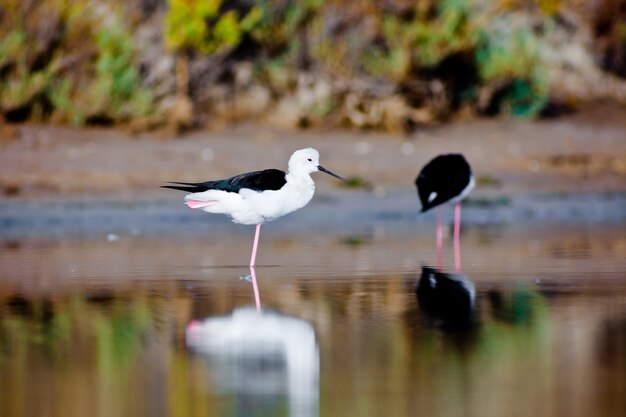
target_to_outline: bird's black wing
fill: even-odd
[[[180,190],[192,193],[196,193],[214,189],[230,192],[238,192],[244,188],[256,191],[277,190],[281,189],[286,183],[286,172],[276,169],[265,169],[267,170],[257,171],[241,174],[227,179],[197,183],[173,182],[169,183],[177,185],[165,185],[161,188],[166,188]]]
[[[459,195],[467,186],[470,182],[472,176],[471,167],[463,156],[459,154],[447,154],[438,156],[425,165],[417,177],[415,183],[422,206],[422,213],[438,205],[442,204]],[[428,201],[433,191],[437,194],[433,200]]]

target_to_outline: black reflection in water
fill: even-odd
[[[20,296],[14,296],[7,301],[6,305],[8,313],[25,318],[31,319],[39,322],[43,325],[50,322],[54,315],[52,303],[47,298],[36,302],[27,299]]]
[[[447,330],[457,330],[468,329],[474,326],[475,288],[473,282],[463,275],[441,272],[429,267],[424,266],[416,289],[416,293],[420,308],[438,325]]]
[[[266,310],[259,311],[250,307],[235,309],[230,316],[208,318],[203,321],[193,321],[188,325],[186,339],[188,347],[203,356],[209,371],[220,392],[234,397],[235,410],[227,415],[247,416],[278,415],[287,406],[290,416],[319,416],[319,349],[313,327],[307,321]]]

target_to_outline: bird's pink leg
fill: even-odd
[[[257,250],[261,224],[257,224],[255,234],[253,248],[251,257],[250,266],[251,268],[255,268],[255,262]]]
[[[442,220],[441,207],[437,207],[437,229],[436,233],[437,247],[437,267],[440,271],[442,267],[442,253],[443,239]]]
[[[256,276],[255,266],[250,266],[250,270],[252,279],[253,291],[254,293],[255,303],[257,311],[260,311],[261,307],[260,297],[259,292]]]
[[[250,264],[250,270],[252,279],[253,289],[256,307],[259,312],[261,307],[258,285],[256,277],[256,267],[255,263],[259,237],[261,224],[257,224],[256,227],[253,247]]]
[[[455,261],[456,272],[460,272],[461,268],[460,240],[460,232],[461,210],[461,205],[459,201],[455,205],[455,213],[454,236]]]

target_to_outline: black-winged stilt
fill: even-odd
[[[230,216],[233,222],[246,225],[256,224],[256,228],[250,264],[250,268],[254,268],[261,224],[274,220],[303,207],[313,198],[315,186],[310,174],[317,171],[322,171],[345,182],[345,179],[322,167],[319,163],[319,152],[311,147],[295,151],[288,161],[288,173],[277,169],[269,169],[241,174],[227,179],[196,183],[172,182],[161,187],[190,192],[185,197],[185,204],[192,209],[200,209],[209,213],[222,213]]]
[[[461,212],[460,201],[468,195],[475,185],[474,179],[470,165],[461,154],[447,154],[437,156],[424,166],[417,177],[415,183],[422,206],[422,213],[437,206],[437,236],[438,266],[441,268],[442,236],[441,205],[447,203],[455,203],[454,241],[456,270],[459,271],[461,266],[460,255],[460,220]]]

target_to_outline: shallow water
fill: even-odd
[[[437,267],[433,230],[390,231],[383,226],[358,234],[262,231],[257,274],[263,312],[256,313],[251,282],[239,277],[246,275],[253,229],[190,238],[107,235],[92,239],[5,240],[0,254],[0,415],[4,416],[415,416],[622,416],[626,414],[626,224],[600,226],[466,227],[462,236],[463,274],[455,274],[451,241],[447,238],[441,275],[424,267]]]

